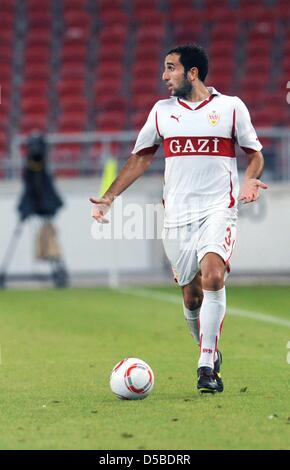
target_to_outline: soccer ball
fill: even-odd
[[[142,360],[137,358],[125,358],[116,365],[112,371],[110,379],[110,386],[112,391],[119,399],[132,400],[144,399],[150,394],[153,389],[154,383],[154,375],[152,370],[148,364]]]

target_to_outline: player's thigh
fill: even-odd
[[[200,230],[197,250],[198,252],[198,259],[201,266],[203,258],[209,253],[214,253],[220,257],[224,262],[224,265],[228,263],[233,251],[236,238],[236,218],[228,216],[225,212],[213,214],[207,218],[201,226]],[[218,264],[219,257],[209,257],[209,258],[206,264],[213,263],[214,265]]]
[[[175,279],[181,287],[190,283],[194,278],[199,270],[197,255],[197,249],[198,233],[190,224],[188,225],[174,228],[164,229],[163,234],[163,244],[166,255],[171,265]]]

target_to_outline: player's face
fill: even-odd
[[[166,56],[164,65],[165,67],[164,72],[162,78],[165,82],[172,96],[184,98],[190,97],[193,90],[193,86],[191,82],[187,77],[183,66],[180,62],[178,54],[170,54]]]

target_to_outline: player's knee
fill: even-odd
[[[192,311],[197,309],[201,307],[202,302],[203,298],[202,295],[194,295],[190,293],[185,292],[183,296],[184,302],[186,308]]]
[[[214,270],[204,273],[202,278],[203,282],[203,288],[207,290],[219,290],[223,288],[224,284],[224,274],[222,271],[218,270]]]

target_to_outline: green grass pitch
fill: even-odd
[[[290,287],[268,287],[228,287],[228,310],[237,308],[286,320],[285,325],[242,316],[227,315],[220,344],[224,357],[223,373],[225,393],[212,396],[200,396],[196,390],[196,364],[198,352],[187,329],[181,307],[171,299],[179,294],[178,288],[147,288],[144,296],[137,296],[138,288],[123,293],[106,289],[84,289],[21,291],[5,291],[0,293],[0,332],[1,354],[0,377],[1,399],[0,416],[0,449],[264,449],[290,449],[290,366],[286,358],[290,353],[290,326]],[[109,389],[109,376],[112,368],[120,359],[131,356],[142,358],[150,364],[155,374],[155,390],[146,400],[129,402],[116,399]]]

